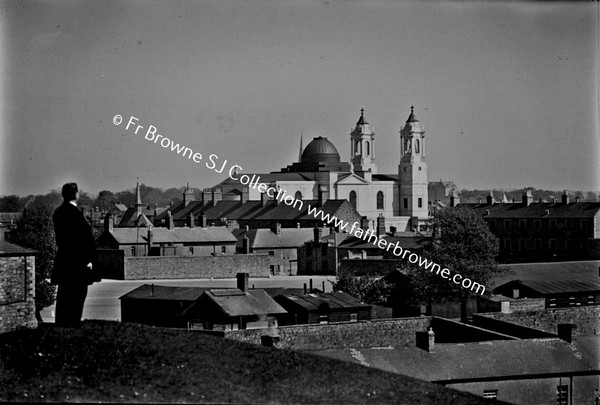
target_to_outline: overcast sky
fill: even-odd
[[[118,191],[134,187],[137,176],[145,184],[164,188],[180,186],[210,187],[225,177],[151,143],[112,122],[115,114],[138,117],[142,126],[155,125],[159,133],[208,156],[211,152],[243,167],[246,172],[271,172],[297,161],[301,132],[305,145],[315,136],[324,135],[336,145],[344,161],[349,159],[349,135],[363,108],[376,133],[375,152],[379,173],[396,173],[399,160],[399,131],[414,104],[417,117],[425,125],[429,180],[453,180],[459,188],[535,188],[599,190],[598,91],[598,39],[599,3],[488,2],[306,1],[0,1],[1,47],[0,195],[44,194],[70,180],[92,194],[104,189]]]

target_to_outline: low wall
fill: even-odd
[[[489,330],[523,339],[557,338],[557,335],[529,327],[512,323],[507,321],[481,315],[473,314],[473,325],[479,327]]]
[[[270,273],[270,257],[266,255],[238,255],[198,256],[168,256],[146,257],[124,257],[124,280],[159,279],[214,278],[235,278],[236,274],[242,272],[249,273],[250,277],[268,277]]]
[[[21,327],[33,328],[37,326],[37,322],[35,318],[35,256],[29,256],[7,257],[0,257],[0,333],[8,332]]]
[[[558,333],[557,326],[559,324],[567,323],[576,324],[577,328],[573,332],[573,336],[600,336],[600,306],[583,307],[558,309],[540,311],[527,311],[515,313],[487,313],[485,317],[488,317],[537,329],[556,334]]]
[[[111,279],[124,280],[124,263],[125,251],[118,249],[97,249],[98,263],[100,269],[101,277],[104,279]]]
[[[224,336],[229,339],[255,344],[261,344],[261,335],[277,335],[280,339],[278,347],[299,350],[313,350],[350,347],[354,348],[365,347],[412,347],[416,346],[416,332],[426,331],[431,323],[431,317],[415,317],[398,319],[327,324],[321,325],[302,325],[286,326],[275,328],[242,330],[225,332]]]

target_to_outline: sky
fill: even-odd
[[[399,160],[399,130],[409,116],[411,104],[425,131],[429,180],[453,180],[460,189],[512,189],[530,186],[547,189],[600,190],[598,115],[599,2],[592,2],[438,1],[424,2],[373,0],[209,1],[12,1],[0,0],[0,195],[44,194],[74,180],[83,190],[93,194],[105,189],[115,191],[135,188],[136,181],[156,187],[211,187],[226,177],[151,142],[124,126],[132,115],[146,128],[153,124],[159,133],[202,154],[205,162],[210,154],[243,167],[246,172],[269,173],[297,161],[301,135],[305,146],[315,136],[325,136],[335,144],[343,160],[349,162],[350,134],[364,107],[366,117],[375,130],[375,156],[379,173],[396,173]],[[118,113],[125,121],[118,126],[112,121]]]

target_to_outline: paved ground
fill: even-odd
[[[143,284],[150,284],[172,286],[192,286],[221,288],[226,287],[236,287],[236,279],[177,279],[175,280],[130,280],[126,281],[106,280],[90,286],[83,313],[83,319],[120,320],[120,304],[119,297]],[[323,282],[325,282],[325,292],[331,291],[331,281],[335,280],[335,276],[274,276],[270,278],[250,278],[250,285],[257,288],[272,287],[281,287],[302,288],[305,282],[308,287],[311,277],[313,281],[313,287],[323,289]],[[42,310],[42,317],[45,322],[54,322],[54,305]]]

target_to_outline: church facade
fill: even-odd
[[[294,196],[298,200],[348,200],[362,216],[368,217],[370,229],[375,229],[378,217],[384,217],[387,228],[394,226],[397,231],[409,231],[422,229],[429,217],[428,206],[428,184],[424,126],[419,122],[411,106],[411,112],[399,133],[398,173],[384,174],[378,172],[376,160],[376,144],[375,133],[364,114],[364,109],[349,137],[351,155],[349,161],[343,161],[335,145],[325,137],[315,137],[305,148],[301,149],[298,161],[278,171],[264,174],[246,174],[250,176],[255,175],[265,184],[276,189],[282,189],[286,195]],[[204,193],[217,193],[224,200],[261,200],[268,198],[257,189],[245,187],[238,181],[229,178],[210,189],[206,189]]]

